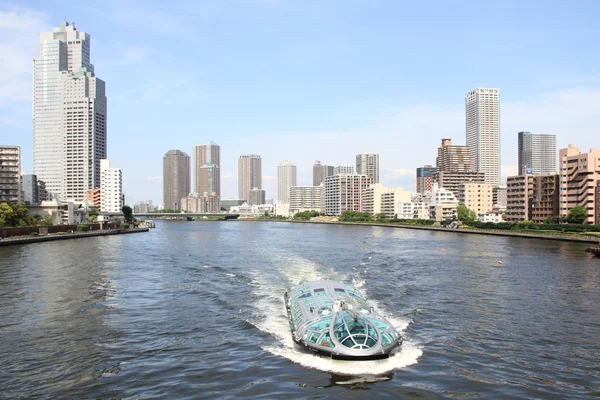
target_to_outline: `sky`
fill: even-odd
[[[32,173],[32,61],[37,53],[37,35],[66,19],[91,36],[91,58],[97,76],[106,82],[108,102],[108,157],[112,165],[122,169],[127,205],[146,200],[162,203],[162,158],[167,151],[178,148],[191,156],[195,145],[214,140],[221,148],[221,198],[237,198],[237,160],[241,154],[259,154],[262,158],[263,184],[268,199],[276,195],[276,167],[283,159],[297,164],[298,185],[312,185],[312,165],[316,159],[327,165],[354,165],[357,153],[372,152],[380,154],[380,181],[387,186],[399,186],[415,191],[415,168],[434,163],[440,138],[452,138],[453,144],[465,144],[465,93],[480,86],[501,89],[501,154],[502,180],[516,173],[518,131],[556,134],[558,149],[574,143],[584,151],[600,147],[600,33],[598,1],[479,1],[423,0],[416,1],[298,0],[99,1],[69,2],[52,0],[0,2],[0,144],[22,146],[22,171]]]

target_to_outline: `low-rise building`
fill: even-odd
[[[497,223],[504,222],[503,215],[503,214],[504,213],[491,211],[486,213],[480,214],[478,216],[478,220],[481,222],[486,222]]]
[[[254,205],[250,205],[246,202],[241,205],[231,207],[230,210],[231,213],[239,214],[241,216],[260,216],[266,214],[264,212],[273,213],[274,209],[274,206],[270,204]]]
[[[239,206],[245,203],[245,199],[220,199],[220,208],[222,208],[226,210],[230,209],[232,207]]]
[[[180,202],[181,206],[181,210],[193,213],[216,213],[220,212],[220,201],[218,196],[214,193],[203,193],[202,195],[196,194],[192,194],[188,196],[183,197]]]
[[[86,206],[86,202],[62,202],[55,200],[50,201],[42,201],[40,204],[27,206],[28,211],[28,215],[32,216],[37,215],[43,218],[49,215],[52,217],[54,224],[83,224],[89,222],[89,214]]]
[[[500,185],[493,188],[492,196],[493,198],[493,207],[499,209],[506,209],[507,205],[507,186],[505,185]]]
[[[477,215],[486,213],[493,209],[492,188],[492,184],[480,183],[474,183],[470,182],[468,183],[464,183],[459,186],[458,201],[469,209],[476,213]]]
[[[458,201],[453,193],[447,189],[438,187],[434,182],[432,190],[431,201],[429,206],[430,210],[430,219],[440,222],[448,220],[454,220],[457,216]]]
[[[362,208],[364,212],[374,215],[385,214],[386,218],[394,218],[395,215],[399,213],[399,204],[405,202],[410,202],[411,198],[411,193],[407,192],[401,187],[387,187],[380,183],[374,183],[364,190],[363,197],[363,203]]]

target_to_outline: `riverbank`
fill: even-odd
[[[257,220],[255,221],[268,221],[293,223],[316,224],[342,225],[365,226],[373,226],[395,228],[436,231],[443,232],[465,234],[473,234],[497,236],[507,236],[529,238],[575,242],[600,244],[600,238],[598,237],[577,235],[569,233],[532,233],[492,230],[465,228],[460,228],[456,229],[441,227],[412,225],[384,223],[362,222],[321,221],[282,220]]]
[[[103,230],[84,232],[75,232],[71,233],[65,232],[56,233],[38,236],[23,236],[0,239],[0,246],[17,245],[59,240],[73,239],[80,238],[102,236],[133,233],[148,232],[150,228],[132,228],[128,229],[119,229]]]

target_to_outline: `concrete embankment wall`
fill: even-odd
[[[42,236],[18,237],[5,238],[0,241],[0,246],[15,245],[43,242],[47,241],[62,240],[91,237],[112,235],[145,232],[149,231],[149,228],[136,228],[132,229],[118,229],[84,232],[78,232],[58,234],[51,234]]]
[[[533,233],[515,232],[494,230],[474,229],[463,228],[455,229],[441,227],[409,225],[394,224],[376,223],[344,222],[310,221],[288,221],[276,221],[279,222],[318,224],[352,225],[355,226],[373,226],[410,229],[424,230],[464,234],[473,234],[499,236],[508,236],[540,239],[589,243],[600,243],[600,238],[596,237],[585,237],[567,233],[546,234],[540,233]]]

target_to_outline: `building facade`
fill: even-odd
[[[324,189],[322,185],[318,186],[292,186],[290,189],[290,214],[293,215],[298,212],[314,210],[315,211],[321,212],[323,208],[323,193]]]
[[[366,175],[372,178],[374,183],[379,183],[379,154],[371,153],[361,153],[356,156],[356,174]]]
[[[597,191],[597,186],[600,179],[600,149],[592,149],[587,153],[581,153],[581,150],[571,143],[568,147],[559,151],[560,173],[560,216],[567,216],[572,207],[579,206],[585,207],[588,213],[587,223],[594,223],[597,219],[597,215],[598,209],[597,205],[598,201],[595,196]]]
[[[169,150],[163,158],[163,205],[165,209],[177,210],[181,210],[181,205],[180,201],[182,197],[187,196],[190,192],[190,158],[186,153],[179,150]]]
[[[432,191],[431,200],[429,204],[430,215],[430,219],[440,222],[455,219],[457,216],[458,201],[455,195],[450,191],[444,188],[439,187],[434,183]]]
[[[22,174],[21,177],[21,194],[22,196],[21,201],[25,202],[28,205],[32,205],[40,203],[38,191],[37,177],[32,174]]]
[[[334,168],[334,174],[332,175],[349,174],[354,174],[354,167],[352,166],[345,166],[339,165],[335,167]]]
[[[247,202],[249,205],[256,205],[265,204],[265,190],[256,188],[254,188],[250,191],[249,196],[249,198]]]
[[[187,196],[180,198],[181,210],[193,213],[216,213],[220,212],[220,201],[218,196],[214,193],[210,194],[206,193],[200,194],[195,193]]]
[[[19,146],[0,146],[0,203],[7,202],[5,203],[21,202],[21,155]]]
[[[334,174],[334,167],[329,165],[322,165],[320,161],[315,161],[313,165],[313,186],[318,186],[323,183],[325,178]]]
[[[557,173],[556,164],[557,153],[556,148],[556,136],[548,134],[532,134],[529,132],[518,132],[518,166],[519,174],[531,173],[537,175]]]
[[[194,171],[195,177],[194,192],[199,194],[204,193],[214,193],[220,197],[220,146],[211,140],[210,142],[203,144],[194,147]]]
[[[543,223],[546,219],[559,216],[559,175],[555,174],[543,175],[524,174],[507,178],[507,201],[506,212],[504,216],[504,221],[517,223],[525,221],[530,221],[538,223]]]
[[[460,145],[451,145],[451,139],[441,139],[441,145],[438,149],[438,154],[436,160],[436,170],[439,172],[472,172],[473,170],[471,162],[469,147]]]
[[[438,184],[438,187],[447,189],[455,194],[455,196],[458,196],[459,190],[461,185],[467,183],[485,183],[485,178],[484,173],[480,172],[455,172],[439,171],[434,174],[434,182]]]
[[[433,174],[438,170],[430,165],[425,165],[416,169],[416,192],[423,194],[427,191],[431,192],[433,181]]]
[[[277,203],[290,203],[290,189],[292,186],[296,186],[296,181],[297,175],[296,170],[296,166],[288,160],[285,160],[277,166]]]
[[[249,200],[250,191],[254,188],[262,189],[262,163],[260,155],[240,155],[238,162],[238,198],[241,200]]]
[[[341,174],[327,177],[325,180],[325,215],[339,216],[343,211],[357,211],[362,212],[363,196],[364,190],[368,188],[373,182],[372,178],[366,175],[352,174]]]
[[[507,203],[507,186],[505,185],[499,185],[501,186],[494,187],[493,190],[493,202],[494,208],[499,209],[506,209]]]
[[[95,207],[99,210],[101,209],[101,189],[99,188],[94,188],[89,190],[88,191],[86,197],[87,202]]]
[[[33,155],[34,174],[46,183],[47,190],[62,199],[84,200],[88,189],[100,186],[100,160],[107,157],[107,101],[104,82],[95,76],[94,67],[90,60],[91,37],[84,32],[79,31],[65,21],[51,32],[39,33],[38,54],[34,59],[33,84]]]
[[[477,88],[467,93],[465,98],[466,116],[466,143],[468,147],[472,166],[474,171],[485,173],[485,182],[497,187],[500,183],[500,90],[496,88]]]
[[[492,185],[484,183],[464,183],[459,186],[458,197],[459,204],[465,205],[468,209],[473,211],[478,215],[487,213],[493,209],[493,194]]]
[[[152,200],[148,200],[146,201],[142,201],[137,204],[133,206],[133,212],[136,214],[140,214],[149,213],[154,211],[154,208]]]
[[[407,192],[401,187],[386,187],[380,183],[374,183],[364,190],[363,197],[362,211],[374,215],[385,214],[386,218],[394,218],[395,215],[399,213],[398,208],[398,204],[411,201],[411,193]]]
[[[110,166],[109,160],[101,160],[100,167],[101,165],[101,177],[100,186],[101,202],[100,211],[107,212],[121,212],[124,205],[123,202],[122,175],[121,169]]]

